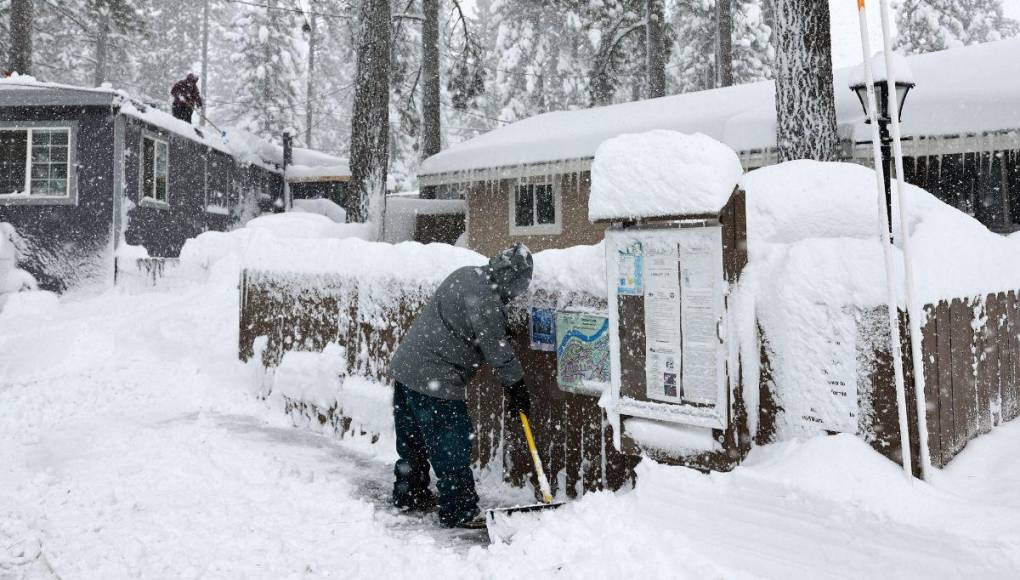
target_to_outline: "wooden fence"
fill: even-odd
[[[256,338],[267,337],[261,363],[267,367],[276,367],[288,350],[319,351],[332,341],[346,347],[348,371],[380,381],[392,351],[435,287],[398,281],[363,282],[338,275],[321,276],[281,274],[248,270],[242,273],[241,286],[239,353],[245,362],[253,356]],[[618,453],[612,445],[612,431],[595,397],[561,391],[557,385],[555,353],[531,350],[524,308],[520,305],[511,308],[511,326],[515,348],[527,370],[526,382],[532,395],[532,422],[540,453],[554,489],[562,483],[568,496],[600,489],[617,489],[631,481],[636,458]],[[531,475],[531,465],[518,421],[504,413],[502,388],[485,367],[468,387],[468,404],[476,429],[473,454],[477,468],[502,468],[506,480],[521,486]],[[343,410],[315,409],[305,404],[293,403],[289,408],[319,422],[342,426],[341,433],[351,424],[350,418],[333,416]],[[604,300],[585,294],[562,295],[539,291],[540,299],[562,305],[605,307]]]
[[[968,441],[991,430],[993,426],[1012,420],[1020,414],[1020,305],[1015,291],[988,294],[984,297],[946,300],[926,307],[927,320],[923,328],[924,371],[926,387],[928,442],[933,464],[942,467],[962,450]]]

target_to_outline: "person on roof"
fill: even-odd
[[[189,73],[186,77],[173,85],[171,92],[173,98],[172,113],[174,117],[190,123],[192,122],[192,116],[195,108],[203,109],[203,101],[199,91],[198,84],[199,77],[193,73]]]
[[[394,468],[395,479],[392,501],[398,507],[412,511],[428,511],[436,505],[436,498],[429,489],[429,467],[436,472],[440,523],[448,527],[483,528],[484,520],[480,515],[471,466],[471,435],[473,428],[466,404],[466,385],[486,361],[504,386],[507,408],[515,412],[530,413],[530,400],[524,381],[524,370],[513,349],[509,334],[506,307],[510,300],[524,293],[530,285],[533,268],[532,256],[525,245],[517,244],[491,258],[486,266],[460,268],[447,277],[411,326],[396,351],[387,369],[388,374],[395,382],[393,403],[398,459]]]

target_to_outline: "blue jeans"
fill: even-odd
[[[397,453],[399,457],[394,469],[395,478],[393,500],[397,506],[414,507],[425,504],[431,495],[428,489],[430,478],[429,472],[430,464],[437,477],[439,517],[441,523],[450,527],[471,519],[479,515],[478,502],[471,465],[471,436],[473,428],[465,401],[439,399],[411,390],[399,382],[395,385],[393,403]]]

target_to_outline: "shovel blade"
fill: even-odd
[[[507,543],[518,529],[512,521],[518,516],[545,511],[561,507],[565,502],[545,503],[522,506],[490,509],[486,511],[486,525],[491,543]]]

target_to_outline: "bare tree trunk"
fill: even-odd
[[[96,60],[95,65],[93,85],[98,87],[106,81],[106,77],[109,45],[110,21],[110,11],[109,7],[104,7],[103,12],[99,17],[98,22],[98,26],[95,57]]]
[[[388,162],[390,53],[390,24],[391,12],[389,0],[361,0],[358,37],[356,83],[353,113],[351,143],[351,170],[355,199],[347,208],[352,221],[358,222],[373,221],[379,234],[383,233]]]
[[[647,94],[648,98],[660,97],[665,95],[665,49],[663,35],[664,14],[662,0],[646,0],[646,62]]]
[[[316,23],[317,14],[313,9],[310,15],[309,30],[309,45],[306,98],[307,99],[305,137],[305,147],[309,148],[313,148],[313,127],[314,119],[315,87],[314,83],[315,73],[316,27]]]
[[[423,79],[422,110],[421,158],[425,159],[440,152],[441,146],[440,74],[439,19],[439,0],[422,0],[424,21],[422,27],[422,75]],[[435,188],[425,187],[421,192],[422,198],[435,198]]]
[[[9,25],[10,29],[10,48],[8,68],[21,74],[32,74],[32,35],[33,13],[33,0],[11,0]]]
[[[815,0],[782,0],[774,3],[775,19],[776,66],[777,144],[781,161],[805,158],[824,161],[839,159],[839,148],[834,101],[831,46],[830,17],[828,3]]]
[[[733,54],[732,37],[733,33],[731,5],[732,0],[716,0],[717,30],[717,49],[716,54],[717,86],[722,87],[731,86],[733,82]]]
[[[211,0],[205,0],[203,4],[202,39],[201,72],[201,95],[208,96],[208,59],[209,37],[210,3]],[[200,118],[200,126],[205,126],[208,112],[208,102],[204,100]]]

